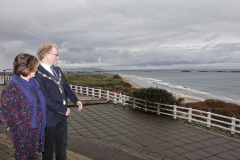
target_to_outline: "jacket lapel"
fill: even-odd
[[[53,75],[48,71],[40,64],[39,63],[39,67],[38,70],[43,73],[50,77],[53,77],[51,78],[55,79]]]

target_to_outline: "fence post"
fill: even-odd
[[[192,106],[190,104],[188,111],[188,122],[191,123],[192,121]]]
[[[177,108],[176,103],[174,103],[173,108],[173,118],[176,119],[177,118],[176,114],[177,116]]]
[[[75,92],[77,93],[78,92],[77,87],[79,86],[75,85]]]
[[[92,88],[92,97],[96,96],[95,95],[94,91],[95,91],[93,86]]]
[[[73,85],[72,84],[68,85],[70,86],[71,90],[73,90]]]
[[[136,98],[134,98],[133,103],[133,107],[135,110],[136,106]]]
[[[235,134],[235,126],[236,118],[234,114],[232,118],[231,130],[231,134]]]
[[[109,89],[107,89],[107,101],[109,101]]]
[[[88,96],[89,95],[88,90],[88,86],[86,86],[86,95]]]
[[[122,104],[123,104],[122,95],[120,91],[119,98],[118,102]]]
[[[143,105],[145,106],[144,111],[147,112],[148,111],[147,106],[147,100],[144,100],[145,104]]]
[[[82,89],[82,85],[80,85],[80,92],[81,96],[83,92]]]
[[[123,106],[127,105],[126,104],[126,97],[124,92],[123,96],[122,101],[123,99]]]
[[[117,92],[115,90],[114,97],[114,104],[117,104]]]
[[[101,99],[101,88],[99,88],[98,91],[99,95],[99,99]]]
[[[157,108],[157,115],[160,115],[162,113],[160,111],[161,105],[162,104],[158,103]]]
[[[209,109],[207,115],[208,113],[207,118],[207,127],[210,128],[211,124],[211,109]]]

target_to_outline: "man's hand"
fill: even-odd
[[[80,101],[77,102],[78,108],[78,110],[81,111],[82,109],[82,102]]]
[[[70,115],[70,109],[68,107],[65,115],[68,116]]]

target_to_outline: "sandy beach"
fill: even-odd
[[[201,100],[187,97],[177,97],[179,98],[183,98],[184,99],[184,103],[190,103],[203,102]]]
[[[124,82],[125,82],[130,84],[132,88],[143,88],[143,87],[139,85],[134,82],[133,81],[132,79],[126,76],[124,76],[120,75]],[[183,98],[184,99],[184,103],[192,103],[193,101],[193,103],[197,102],[201,102],[201,100],[187,97],[175,97],[178,98]]]
[[[121,76],[123,75],[119,76],[123,79],[123,81],[130,84],[132,88],[143,88],[143,87],[133,82],[132,79],[126,76]]]

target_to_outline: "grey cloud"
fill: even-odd
[[[199,1],[183,0],[173,0],[165,1],[153,0],[149,1],[145,0],[124,0],[120,1],[116,0],[97,1],[93,0],[73,0],[69,2],[65,0],[39,1],[29,1],[25,0],[13,1],[0,1],[0,35],[0,49],[1,53],[0,66],[0,70],[11,67],[11,62],[18,53],[25,51],[35,55],[41,44],[46,43],[53,43],[57,44],[60,57],[58,64],[64,68],[84,68],[97,67],[103,69],[139,69],[148,67],[157,69],[166,68],[199,68],[203,67],[208,68],[231,68],[231,63],[234,68],[240,68],[238,54],[240,43],[239,36],[240,14],[239,10],[240,2],[236,1],[218,0]]]

